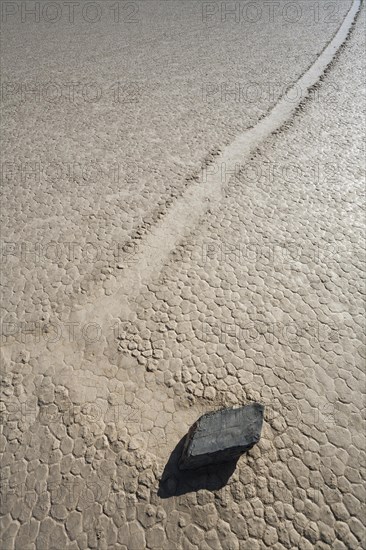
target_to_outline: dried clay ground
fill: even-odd
[[[2,317],[1,550],[239,550],[282,549],[356,550],[365,548],[364,330],[363,316],[364,160],[364,10],[346,15],[358,2],[334,0],[329,7],[300,1],[301,16],[282,2],[273,18],[265,10],[269,3],[260,1],[262,16],[222,17],[222,2],[212,3],[209,17],[202,1],[143,1],[122,5],[119,22],[107,1],[97,22],[77,11],[72,25],[65,14],[56,22],[21,20],[20,12],[3,19],[2,158]],[[255,401],[266,405],[261,441],[236,463],[182,475],[176,468],[182,440],[191,424],[204,412]],[[336,49],[311,85],[309,73],[345,21]]]

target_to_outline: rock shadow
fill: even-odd
[[[201,489],[212,491],[218,490],[225,486],[235,470],[238,460],[238,458],[230,462],[206,466],[195,470],[179,470],[178,465],[184,444],[185,435],[179,442],[173,450],[165,467],[159,485],[158,496],[163,499],[182,495],[191,492],[195,492]]]

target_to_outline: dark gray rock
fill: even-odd
[[[179,469],[183,470],[200,468],[207,465],[237,460],[239,456],[247,451],[259,441],[262,427],[264,406],[258,403],[253,403],[240,408],[224,409],[201,416],[190,429],[186,437],[179,465]]]

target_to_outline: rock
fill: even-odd
[[[183,470],[199,468],[211,464],[233,461],[259,441],[263,420],[264,406],[258,403],[253,403],[243,407],[221,410],[201,416],[190,429],[186,437],[179,465],[179,469]]]

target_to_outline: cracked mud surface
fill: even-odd
[[[81,254],[77,261],[22,257],[18,253],[6,255],[5,330],[2,358],[1,513],[2,548],[25,550],[97,549],[216,550],[365,548],[364,513],[364,421],[363,258],[362,206],[364,155],[360,110],[363,103],[362,61],[364,17],[362,13],[348,42],[320,84],[320,95],[304,103],[294,118],[257,148],[232,177],[225,177],[221,205],[212,204],[180,245],[174,248],[161,271],[154,272],[154,250],[145,262],[149,278],[138,272],[139,248],[133,244],[118,257],[91,263]],[[43,105],[2,105],[12,124],[3,159],[10,162],[17,156],[48,162],[57,157],[116,159],[116,150],[121,150],[121,162],[143,156],[143,192],[133,195],[126,183],[98,181],[84,189],[74,180],[36,185],[7,179],[4,191],[6,241],[34,244],[55,241],[65,250],[65,242],[78,243],[81,251],[89,240],[110,251],[110,234],[117,243],[144,241],[174,205],[174,193],[179,195],[208,153],[223,149],[235,134],[255,123],[271,105],[257,101],[252,106],[217,102],[215,106],[201,103],[190,117],[189,88],[177,98],[185,56],[170,54],[168,72],[166,46],[153,37],[162,22],[158,17],[151,26],[151,55],[160,71],[167,71],[173,91],[166,88],[166,112],[174,118],[141,124],[146,114],[161,112],[163,100],[158,92],[123,115],[124,133],[114,130],[121,122],[107,105],[67,111],[64,130],[55,126],[62,106],[52,112]],[[224,466],[193,477],[179,476],[171,452],[202,412],[257,400],[267,406],[261,442],[240,459],[234,472]],[[264,59],[263,79],[272,74],[292,83],[304,72],[337,29],[351,3],[342,2],[335,28],[320,24],[309,42],[309,25],[302,20],[295,30],[297,38],[296,58],[282,62],[291,37],[278,21],[282,34],[270,29],[279,46]],[[50,80],[64,57],[65,80],[72,79],[73,69],[88,77],[102,67],[109,78],[120,62],[120,45],[100,42],[98,51],[85,51],[76,64],[79,46],[68,28],[70,44],[51,55]],[[176,7],[154,3],[167,16],[165,41],[174,43]],[[19,79],[36,78],[36,69],[25,56],[14,66]],[[132,54],[125,62],[134,76],[144,75],[144,55]],[[232,71],[256,71],[254,80],[262,77],[253,61],[227,66],[230,81]],[[206,55],[215,35],[226,30],[220,24],[203,37],[199,41]],[[184,52],[201,23],[196,18],[188,36],[180,29]],[[265,28],[248,26],[258,44],[266,41]],[[164,145],[139,135],[154,129]],[[188,1],[180,6],[182,18],[196,9]],[[239,44],[239,28],[233,27],[229,43]],[[22,124],[24,142],[10,143]],[[143,34],[129,28],[136,49]],[[41,120],[35,138],[29,131],[39,116]],[[219,67],[225,66],[218,50],[213,53]],[[160,169],[151,173],[154,158]],[[203,127],[200,141],[196,125]],[[124,192],[123,202],[114,194]]]
[[[200,170],[202,161],[244,129],[255,124],[314,60],[338,28],[350,5],[350,0],[341,0],[333,14],[324,13],[308,38],[312,20],[311,10],[304,5],[299,23],[287,22],[282,15],[266,26],[264,18],[255,23],[227,21],[223,24],[220,16],[202,21],[202,2],[139,2],[138,24],[129,24],[124,20],[114,25],[106,15],[98,27],[76,19],[75,25],[67,25],[63,18],[57,25],[47,25],[42,18],[35,31],[31,23],[16,25],[17,18],[9,17],[3,31],[3,82],[2,113],[4,124],[3,150],[6,210],[3,221],[3,240],[15,244],[15,262],[9,249],[5,274],[8,291],[4,293],[3,306],[6,312],[13,312],[19,321],[38,319],[42,314],[67,320],[74,303],[84,304],[96,295],[110,294],[114,285],[118,264],[126,261],[124,248],[136,232],[149,230],[167,210],[168,206],[189,182],[191,174]],[[262,56],[267,40],[271,37],[271,51]],[[294,33],[296,37],[296,49],[289,49]],[[249,56],[253,43],[258,54]],[[295,19],[290,12],[286,19]]]

